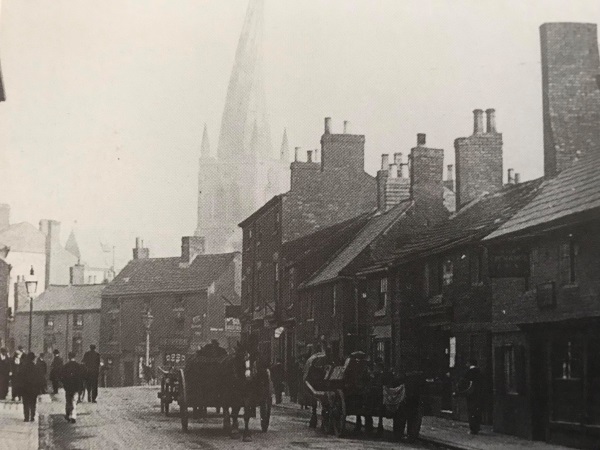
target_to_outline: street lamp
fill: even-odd
[[[144,325],[146,329],[146,352],[145,356],[146,366],[150,366],[150,328],[154,318],[148,309],[148,311],[142,317]]]
[[[33,298],[37,290],[37,286],[38,282],[35,278],[34,269],[32,265],[31,267],[29,276],[25,282],[26,290],[30,301],[29,322],[29,329],[28,350],[29,354],[31,351],[32,327]]]

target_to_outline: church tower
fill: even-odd
[[[241,250],[241,231],[238,224],[273,196],[285,191],[289,182],[289,158],[287,152],[275,152],[272,142],[267,109],[264,79],[263,58],[264,0],[249,0],[247,11],[236,53],[227,93],[216,154],[211,154],[208,133],[205,125],[201,148],[199,174],[198,207],[198,221],[195,235],[205,237],[207,253],[212,253],[235,250]]]

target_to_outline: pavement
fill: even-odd
[[[491,426],[482,425],[479,435],[470,435],[468,423],[442,418],[430,416],[424,416],[422,422],[419,438],[421,442],[435,446],[455,450],[493,450],[497,449],[510,450],[536,449],[553,450],[567,450],[567,447],[552,445],[542,442],[527,440],[506,434],[494,433]],[[284,402],[275,406],[280,408],[300,410],[300,405],[283,400]],[[384,428],[387,432],[392,430],[392,419],[384,419]],[[350,415],[348,422],[355,423],[356,418]],[[375,426],[378,420],[374,418]]]
[[[24,422],[23,408],[22,403],[5,400],[0,401],[0,449],[38,450],[39,446],[39,433],[40,413],[46,404],[50,401],[48,396],[40,396],[38,407],[38,411],[34,422]]]

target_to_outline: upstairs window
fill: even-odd
[[[50,315],[47,315],[46,314],[44,323],[46,328],[54,329],[54,317]]]
[[[433,297],[441,294],[441,282],[442,280],[440,263],[437,261],[432,261],[425,264],[424,269],[424,293],[427,298]]]
[[[76,327],[83,327],[83,314],[78,313],[74,313],[76,314],[73,314],[73,325]]]
[[[443,265],[443,284],[444,286],[448,286],[452,284],[453,280],[453,264],[451,260],[446,260]]]
[[[469,261],[470,265],[470,273],[471,283],[475,285],[483,283],[484,257],[484,250],[481,248],[476,248],[471,252],[471,256]]]
[[[577,248],[571,236],[569,240],[560,244],[559,254],[560,285],[566,285],[576,283],[576,266]]]
[[[388,296],[388,278],[386,277],[379,280],[379,290],[378,297],[377,312],[381,313],[385,313],[387,308]]]

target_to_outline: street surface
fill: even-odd
[[[350,439],[338,439],[308,427],[308,412],[274,407],[268,432],[262,433],[257,419],[251,420],[252,442],[231,439],[222,431],[222,418],[210,417],[201,423],[197,420],[191,421],[188,433],[182,433],[177,404],[171,404],[173,412],[169,418],[161,414],[157,396],[158,388],[150,387],[100,389],[98,404],[83,403],[78,406],[77,424],[68,424],[64,418],[63,394],[45,409],[50,415],[51,440],[55,449],[203,449],[212,450],[236,448],[247,449],[315,449],[324,450],[341,448],[345,450],[362,449],[418,449],[431,448],[419,443],[413,444],[392,442],[390,433],[380,439],[365,435]]]

